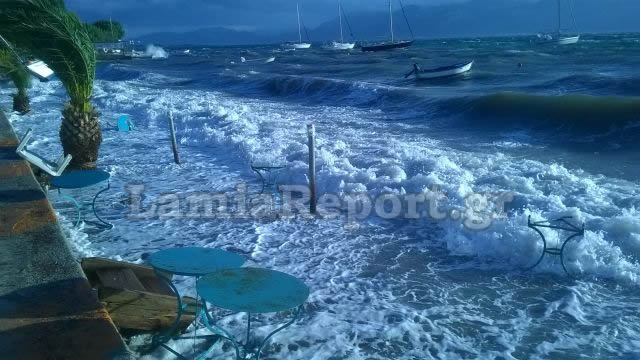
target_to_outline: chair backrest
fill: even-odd
[[[30,63],[27,63],[26,66],[30,73],[36,77],[42,82],[47,82],[54,74],[53,70],[48,67],[47,64],[40,60],[37,60]]]
[[[28,129],[26,133],[22,139],[19,145],[16,150],[16,154],[17,152],[18,154],[24,150],[22,149],[26,149],[26,146],[32,136],[32,129]]]
[[[118,131],[121,132],[129,132],[131,129],[129,121],[127,116],[125,115],[121,116],[120,116],[117,123]]]
[[[29,128],[16,150],[16,154],[18,155],[33,165],[44,171],[50,175],[56,177],[61,175],[69,164],[72,158],[70,154],[60,157],[54,165],[46,159],[32,152],[27,149],[27,144],[32,136],[32,129]]]

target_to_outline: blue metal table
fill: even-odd
[[[96,211],[95,206],[96,201],[99,195],[110,189],[110,175],[108,172],[101,170],[85,170],[83,171],[75,171],[64,174],[58,177],[54,177],[52,181],[52,186],[58,189],[61,198],[70,200],[76,207],[78,212],[78,216],[74,226],[78,226],[81,220],[81,207],[77,201],[72,197],[67,195],[63,195],[61,191],[63,189],[79,189],[93,186],[105,181],[107,181],[107,187],[100,190],[94,197],[92,203],[92,208],[94,215],[99,222],[98,225],[109,229],[114,226],[100,218]]]
[[[567,216],[557,219],[549,221],[545,221],[531,222],[531,215],[528,218],[528,227],[536,231],[542,239],[543,245],[543,250],[541,255],[533,266],[526,269],[527,270],[531,270],[539,265],[547,254],[560,257],[562,267],[567,275],[572,276],[565,266],[564,255],[564,251],[568,243],[575,238],[580,236],[584,236],[585,226],[584,224],[580,227],[568,221],[573,218],[571,216]],[[540,228],[546,228],[565,231],[571,234],[563,241],[561,246],[557,243],[551,247],[549,246],[545,237]]]
[[[247,313],[247,338],[244,344],[239,342],[225,330],[211,322],[211,318],[202,314],[202,319],[207,328],[224,339],[230,341],[234,346],[237,359],[246,359],[250,352],[251,313],[269,313],[286,311],[295,308],[294,315],[292,319],[266,336],[255,353],[255,359],[259,360],[262,349],[273,335],[294,323],[309,295],[309,288],[300,280],[290,275],[273,270],[258,268],[237,268],[217,271],[204,276],[197,281],[198,292],[205,303],[208,302],[217,307],[228,310]],[[211,350],[211,348],[199,358],[204,359]],[[245,353],[241,355],[241,348]]]
[[[177,289],[170,279],[165,276],[166,273],[182,276],[186,276],[198,278],[204,275],[223,269],[240,267],[245,261],[243,257],[236,254],[219,249],[204,248],[198,247],[185,247],[162,250],[151,255],[149,263],[154,269],[155,274],[167,283],[177,297],[177,313],[176,320],[169,329],[163,334],[154,336],[152,340],[153,345],[161,346],[180,358],[186,358],[165,344],[171,339],[179,339],[176,334],[184,308],[181,299],[181,297]],[[198,318],[198,313],[204,313],[208,315],[206,310],[206,306],[198,307],[196,315],[196,323]],[[198,293],[196,287],[196,307],[198,303]]]
[[[281,170],[286,168],[286,165],[263,165],[251,164],[251,168],[260,178],[262,182],[262,186],[261,193],[264,193],[265,188],[270,187],[275,187],[276,183],[276,178],[274,172]]]

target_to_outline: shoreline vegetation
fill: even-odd
[[[111,20],[100,20],[90,24],[85,22],[84,26],[90,38],[93,43],[116,43],[120,41],[124,37],[125,33],[124,27],[119,22]]]

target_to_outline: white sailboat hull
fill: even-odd
[[[333,42],[331,46],[332,49],[341,50],[349,50],[354,48],[355,47],[355,43],[335,42]]]
[[[472,69],[473,61],[471,62],[449,66],[433,69],[422,70],[415,73],[416,78],[417,80],[432,79],[442,78],[454,76],[463,74],[468,72]]]
[[[559,45],[569,45],[578,43],[580,39],[580,38],[579,34],[578,36],[566,37],[561,37],[556,40],[556,43]]]
[[[285,49],[286,48],[293,49],[307,49],[311,48],[311,44],[309,43],[287,43],[289,44],[284,44]]]

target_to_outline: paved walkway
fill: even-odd
[[[0,359],[130,359],[129,354],[121,337],[91,288],[79,265],[74,259],[49,202],[34,177],[28,164],[14,153],[18,142],[12,127],[0,110]]]

